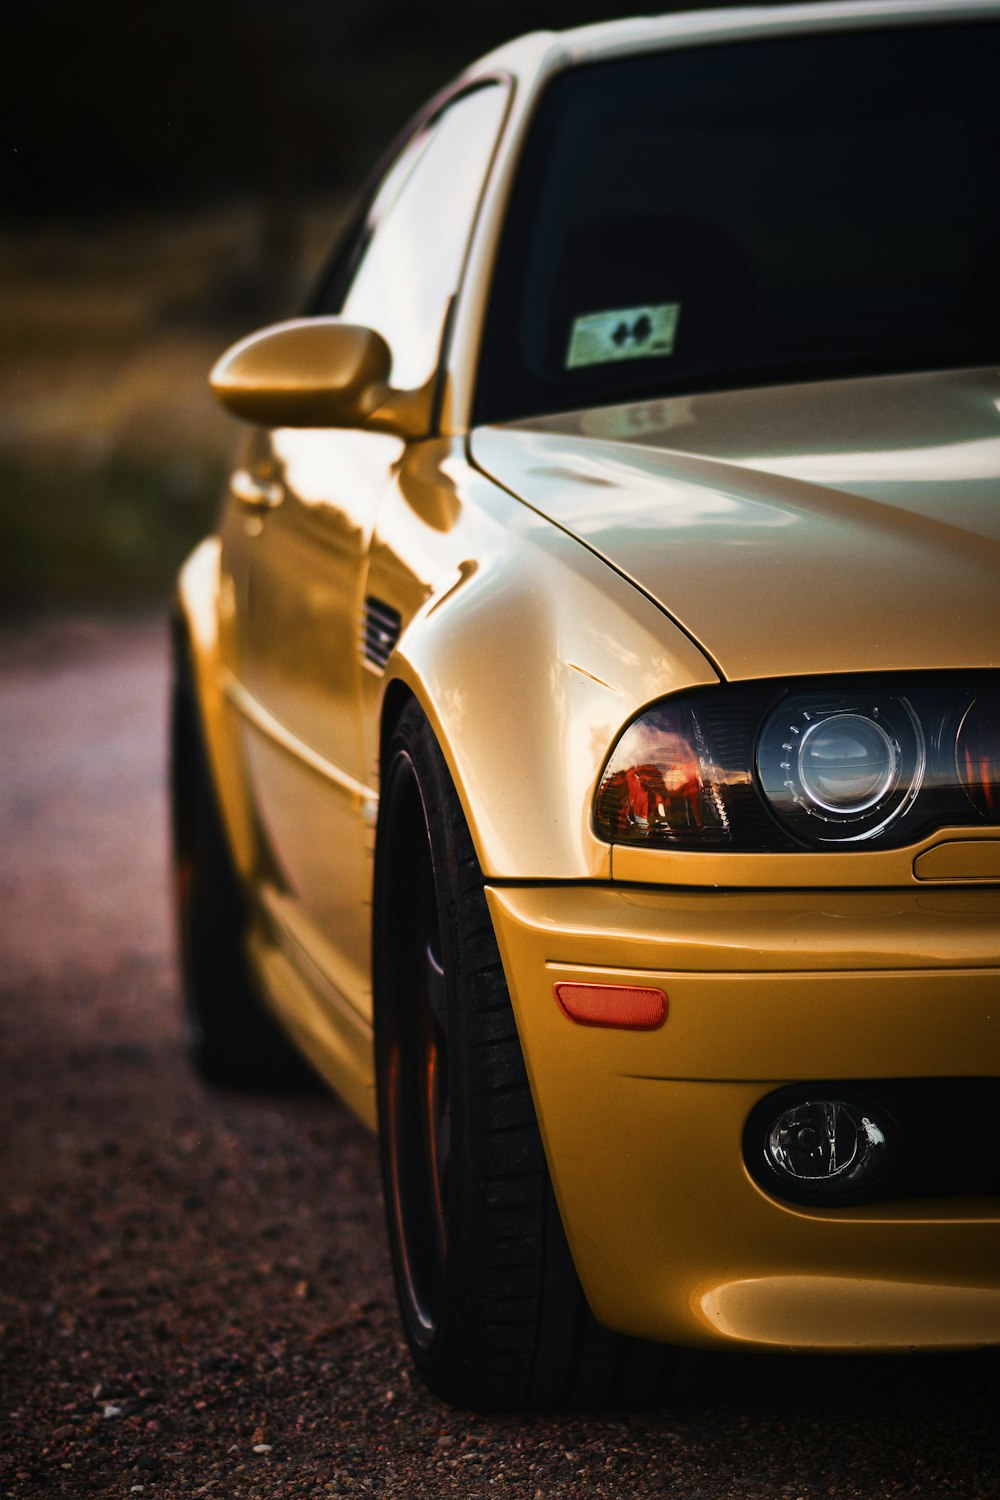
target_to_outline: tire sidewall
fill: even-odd
[[[468,1267],[465,1231],[475,1210],[473,1143],[467,1069],[458,1064],[470,1045],[468,1013],[461,1000],[468,961],[460,925],[454,874],[461,857],[452,829],[451,789],[447,768],[427,721],[415,704],[403,712],[391,741],[387,761],[376,842],[375,917],[373,929],[374,1025],[380,1152],[394,1276],[406,1334],[414,1361],[433,1390],[437,1372],[453,1368],[453,1330],[464,1318],[469,1292],[462,1272]],[[387,1094],[387,1008],[392,1002],[386,993],[389,967],[386,945],[390,940],[394,802],[399,779],[412,770],[419,794],[430,855],[445,980],[451,1114],[451,1164],[443,1295],[440,1317],[430,1343],[419,1335],[410,1306],[399,1241],[388,1191],[392,1176],[392,1145]]]

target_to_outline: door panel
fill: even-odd
[[[365,579],[372,524],[402,442],[391,436],[358,432],[280,430],[271,436],[272,478],[285,489],[283,503],[256,516],[260,532],[246,541],[246,608],[242,635],[241,683],[246,752],[260,820],[279,887],[300,908],[295,937],[312,961],[327,970],[330,949],[341,956],[332,979],[355,1008],[369,1015],[370,895],[369,855],[374,817],[374,768],[363,762],[359,709],[361,665],[359,646]]]

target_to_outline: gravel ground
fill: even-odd
[[[4,1081],[0,1096],[0,1494],[8,1496],[141,1497],[444,1496],[676,1497],[683,1500],[909,1497],[984,1500],[1000,1495],[1000,1355],[870,1360],[684,1358],[675,1397],[644,1411],[484,1419],[450,1411],[412,1384],[394,1313],[372,1139],[333,1101],[237,1098],[208,1092],[190,1077],[182,1052],[167,902],[163,748],[166,686],[166,633],[157,621],[61,621],[37,623],[0,636],[0,1051]]]

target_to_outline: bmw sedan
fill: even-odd
[[[673,1346],[799,1351],[953,1349],[1000,1343],[1000,189],[1000,7],[992,0],[838,2],[632,20],[521,38],[482,60],[422,112],[366,189],[304,316],[249,335],[218,361],[212,387],[245,426],[218,526],[182,569],[175,618],[173,777],[177,899],[190,1047],[208,1079],[240,1086],[294,1081],[305,1059],[379,1136],[388,1231],[403,1326],[418,1371],[445,1399],[481,1409],[604,1400],[653,1388]]]

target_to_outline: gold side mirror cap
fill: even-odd
[[[217,361],[209,376],[210,389],[225,408],[239,418],[265,427],[360,428],[391,432],[411,439],[429,433],[432,398],[431,384],[411,392],[395,392],[387,383],[392,360],[389,346],[378,332],[328,316],[282,322],[254,333],[236,343]]]

